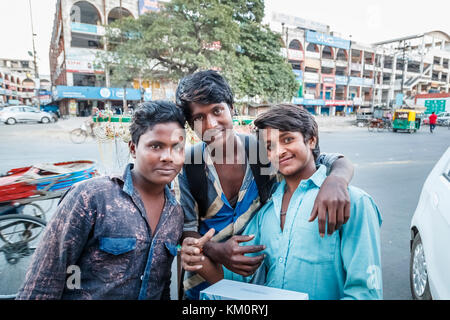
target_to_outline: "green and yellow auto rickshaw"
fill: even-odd
[[[407,109],[399,109],[394,112],[392,127],[393,125],[393,131],[396,132],[400,130],[406,131],[410,133],[415,132],[420,129],[421,121],[421,117],[419,113],[413,110]]]

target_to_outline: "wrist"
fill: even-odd
[[[217,248],[219,244],[219,243],[213,241],[209,241],[205,243],[203,247],[203,254],[205,255],[212,260],[213,263],[219,263],[218,259],[217,258]]]
[[[349,184],[349,180],[345,177],[341,175],[337,174],[330,173],[330,175],[326,178],[333,180],[334,183],[342,184],[343,186],[348,187]]]

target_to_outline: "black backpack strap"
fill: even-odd
[[[260,199],[261,205],[264,205],[271,196],[273,190],[274,184],[276,181],[276,177],[269,175],[268,172],[270,167],[270,163],[267,157],[267,153],[263,151],[262,146],[258,140],[254,136],[244,135],[245,143],[245,147],[246,155],[248,160],[257,186]]]
[[[186,157],[184,166],[184,170],[191,194],[197,203],[198,204],[199,216],[205,216],[207,209],[207,182],[205,164],[203,157],[203,143],[198,143],[190,148],[190,150],[186,153]]]

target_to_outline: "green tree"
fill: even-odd
[[[140,65],[143,79],[170,79],[176,82],[182,77],[200,70],[213,69],[219,70],[231,84],[237,99],[258,98],[264,101],[275,102],[290,100],[298,87],[290,66],[280,54],[282,44],[280,36],[261,24],[264,13],[264,0],[251,1],[247,0],[173,0],[165,4],[161,11],[148,13],[136,19],[121,19],[108,28],[107,40],[115,58],[108,62],[115,66],[114,74],[125,81],[137,73]]]

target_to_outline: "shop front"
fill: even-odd
[[[56,86],[56,87],[53,93],[54,100],[58,102],[61,114],[65,115],[82,116],[90,116],[93,110],[97,109],[101,110],[105,109],[105,104],[108,100],[115,109],[123,107],[124,90],[120,88],[88,87],[62,86]],[[140,90],[126,88],[126,100],[128,105],[133,105],[141,101],[141,94]]]

